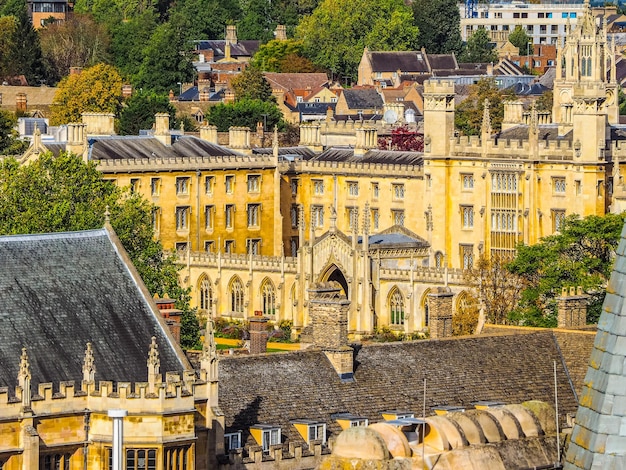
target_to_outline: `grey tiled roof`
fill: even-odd
[[[363,89],[347,89],[342,91],[349,109],[355,109],[378,108],[382,109],[384,103],[382,97],[375,89],[367,88]]]
[[[420,416],[423,405],[423,378],[427,379],[426,410],[438,405],[459,405],[470,407],[472,402],[482,400],[518,403],[532,399],[542,400],[550,403],[554,402],[553,361],[557,361],[557,379],[559,394],[559,406],[562,413],[573,412],[577,405],[569,380],[563,368],[560,354],[551,332],[535,332],[530,334],[489,336],[368,345],[356,349],[354,382],[343,383],[322,352],[311,350],[290,353],[243,357],[229,357],[220,360],[219,404],[225,416],[226,430],[244,430],[244,440],[249,437],[249,426],[258,423],[281,425],[283,436],[289,439],[300,440],[290,421],[296,419],[310,419],[324,421],[331,432],[338,433],[340,427],[330,418],[334,413],[348,412],[366,417],[372,421],[380,421],[382,410],[395,409],[411,410]]]
[[[166,146],[153,136],[115,136],[94,138],[91,143],[90,160],[138,159],[149,158],[193,157],[214,156],[235,156],[240,154],[228,148],[214,144],[196,137],[183,135],[178,137],[171,146]]]
[[[79,232],[35,235],[1,236],[0,244],[0,386],[16,386],[22,346],[27,348],[31,369],[33,387],[40,383],[74,380],[79,383],[82,378],[82,362],[87,341],[92,343],[96,368],[96,380],[129,381],[147,381],[147,357],[152,335],[156,336],[160,354],[161,371],[182,371],[187,363],[185,358],[181,360],[171,342],[171,335],[165,333],[164,328],[139,288],[106,229]]]
[[[626,295],[625,287],[626,275],[626,225],[622,232],[613,271],[609,282],[585,379],[579,407],[566,458],[565,468],[569,470],[588,468],[617,469],[626,467],[626,370],[623,366],[626,362]]]
[[[312,160],[329,161],[355,162],[370,163],[392,164],[403,165],[415,165],[419,166],[423,165],[423,152],[404,151],[372,150],[367,152],[362,156],[354,156],[354,149],[350,148],[333,147],[326,150],[320,154],[312,158]]]
[[[409,73],[413,72],[425,73],[429,72],[429,67],[425,55],[418,51],[396,51],[382,52],[376,51],[370,53],[370,58],[372,66],[372,70],[376,72],[395,72],[400,71],[404,73]]]

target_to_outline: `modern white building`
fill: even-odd
[[[459,3],[461,19],[460,23],[462,40],[466,41],[476,30],[482,27],[487,29],[494,41],[503,43],[518,24],[524,27],[535,44],[555,44],[559,36],[564,36],[567,24],[576,25],[577,17],[583,12],[584,2],[572,3],[532,4],[519,1],[505,3],[481,3],[475,2],[470,6],[467,2]]]

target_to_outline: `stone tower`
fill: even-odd
[[[450,80],[429,80],[424,83],[424,126],[425,152],[434,156],[447,156],[450,152],[450,140],[454,135],[454,118],[455,114],[454,99],[455,94],[454,87],[454,81]]]
[[[574,427],[566,456],[564,469],[568,470],[583,469],[626,469],[626,367],[626,293],[622,287],[626,279],[626,226],[622,232],[614,269],[610,279],[587,372]]]
[[[585,11],[581,16],[575,29],[568,32],[564,46],[558,48],[556,76],[554,84],[553,121],[559,124],[559,134],[563,135],[573,129],[574,133],[574,147],[578,148],[575,157],[587,160],[598,161],[600,148],[604,148],[605,135],[607,122],[611,124],[618,123],[617,83],[615,77],[614,46],[610,46],[607,40],[606,24],[598,25],[590,7],[589,0],[585,0]]]

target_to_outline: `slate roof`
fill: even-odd
[[[240,40],[235,44],[231,44],[231,52],[230,50],[231,57],[251,57],[259,48],[261,41],[255,40]],[[214,62],[224,57],[225,57],[225,50],[226,40],[201,40],[196,42],[196,51],[213,50],[214,52]]]
[[[400,71],[404,73],[427,73],[430,71],[428,63],[424,54],[418,51],[373,51],[369,53],[371,67],[374,72],[393,72]]]
[[[558,135],[558,125],[544,125],[538,127],[538,140],[559,140],[572,141],[572,131],[569,132],[563,136]],[[528,140],[529,127],[525,125],[519,125],[496,134],[496,138],[499,140]]]
[[[354,156],[354,149],[350,148],[333,147],[326,150],[320,154],[312,158],[311,160],[356,162],[369,163],[393,164],[402,165],[416,165],[421,166],[423,163],[423,152],[401,151],[375,150],[371,150],[367,152],[362,156]]]
[[[426,247],[430,246],[426,240],[418,235],[402,226],[395,225],[383,231],[369,236],[368,241],[370,248],[401,247]],[[362,242],[362,238],[360,235],[356,240],[360,245]]]
[[[343,96],[344,96],[349,109],[381,108],[383,107],[384,103],[382,98],[376,89],[370,88],[355,88],[351,89],[347,89],[343,91]]]
[[[100,137],[91,140],[90,156],[91,160],[136,159],[149,158],[193,157],[212,156],[229,156],[242,155],[228,148],[211,143],[193,136],[181,135],[170,147],[166,146],[153,136],[122,136]]]
[[[307,147],[301,146],[295,147],[279,147],[278,152],[279,156],[297,156],[301,157],[306,160],[310,159],[315,155],[314,151]],[[267,155],[271,155],[273,152],[273,148],[254,148],[252,151],[253,154]]]
[[[514,85],[506,89],[513,91],[516,95],[527,96],[538,96],[542,94],[550,89],[539,83],[529,84],[519,82]]]
[[[0,236],[0,386],[15,387],[22,348],[27,348],[31,368],[32,384],[52,382],[57,386],[60,381],[74,380],[79,383],[82,379],[82,365],[86,343],[91,341],[94,352],[97,380],[126,381],[147,381],[146,362],[152,335],[157,337],[162,371],[180,371],[189,367],[180,350],[173,346],[173,339],[140,288],[122,257],[120,248],[106,229],[79,232],[33,235]]]
[[[421,416],[423,378],[427,380],[426,402],[427,414],[432,415],[431,408],[438,405],[459,405],[470,407],[472,402],[481,400],[517,403],[532,399],[554,403],[553,360],[557,361],[557,379],[561,414],[575,412],[577,404],[553,336],[550,332],[534,332],[529,334],[488,336],[367,345],[356,349],[354,382],[343,383],[323,353],[315,350],[247,357],[227,357],[219,360],[219,405],[225,416],[226,431],[242,430],[244,442],[249,436],[249,426],[258,423],[280,425],[283,436],[290,440],[301,440],[290,421],[296,419],[311,419],[325,422],[330,433],[339,433],[339,426],[330,418],[334,413],[348,412],[368,418],[370,422],[382,420],[381,411],[391,409],[410,410]]]

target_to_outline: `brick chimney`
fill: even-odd
[[[255,311],[255,316],[249,319],[249,325],[250,343],[249,350],[250,354],[264,354],[267,350],[267,341],[268,337],[267,326],[268,319],[262,315],[262,311]]]
[[[27,97],[26,93],[21,92],[16,94],[16,111],[20,111],[25,112],[27,111]]]
[[[155,297],[155,302],[161,314],[169,328],[177,343],[180,343],[181,318],[182,312],[181,310],[175,308],[175,299],[170,299],[167,295],[162,298]]]
[[[453,309],[452,302],[453,294],[449,287],[437,287],[428,294],[429,320],[429,326],[430,338],[434,339],[448,337],[452,335],[452,323]]]
[[[316,284],[314,288],[309,290],[310,304],[310,314],[314,347],[320,347],[336,371],[342,381],[353,381],[353,350],[348,344],[348,314],[350,303],[342,293],[339,285],[334,282]]]
[[[561,296],[558,299],[558,328],[574,328],[586,326],[587,306],[589,297],[583,293],[582,286],[575,287],[563,287]]]

